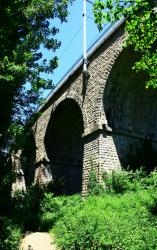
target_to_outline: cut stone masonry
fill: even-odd
[[[32,178],[32,182],[44,183],[58,178],[63,180],[61,192],[70,194],[82,191],[84,195],[87,191],[90,171],[92,167],[96,168],[97,174],[99,180],[102,171],[111,171],[123,167],[130,167],[135,168],[144,165],[151,170],[157,163],[157,90],[146,90],[144,85],[147,78],[144,74],[138,74],[133,71],[132,67],[138,56],[131,48],[127,49],[123,49],[123,45],[126,37],[122,23],[90,54],[88,69],[89,76],[86,80],[82,74],[82,64],[79,66],[48,100],[41,110],[42,114],[35,123],[32,129],[34,137],[35,151],[34,166],[28,164],[28,172],[34,167],[34,178]],[[149,153],[148,158],[145,152]]]

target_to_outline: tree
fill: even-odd
[[[10,145],[14,140],[15,137],[25,141],[23,137],[19,136],[24,132],[24,126],[35,112],[40,104],[42,91],[53,87],[52,81],[43,79],[41,73],[52,73],[58,64],[58,59],[52,55],[52,59],[49,61],[46,60],[40,50],[40,45],[47,49],[52,53],[60,46],[60,42],[55,39],[55,35],[60,31],[55,27],[54,28],[51,21],[55,18],[59,18],[61,22],[66,21],[68,13],[68,4],[74,0],[51,0],[47,1],[43,0],[0,0],[0,44],[1,48],[0,53],[0,213],[2,233],[0,235],[1,248],[6,248],[3,244],[9,242],[5,237],[10,237],[7,230],[14,227],[7,218],[11,215],[11,185],[14,178],[12,171],[12,163],[9,156],[11,154]]]
[[[146,88],[150,87],[157,88],[157,6],[156,8],[157,0],[103,0],[105,1],[99,0],[95,0],[94,5],[94,9],[95,21],[101,31],[103,26],[104,22],[109,22],[113,23],[125,16],[126,20],[125,29],[128,35],[125,46],[131,46],[141,55],[140,60],[135,63],[134,68],[137,71],[142,71],[146,72],[149,78],[146,84]]]
[[[53,87],[52,81],[43,78],[41,73],[52,73],[59,63],[57,57],[53,57],[49,61],[44,58],[43,54],[39,50],[41,45],[52,53],[60,46],[60,42],[55,37],[59,30],[55,27],[52,26],[52,19],[59,18],[61,22],[66,21],[68,13],[68,4],[73,0],[51,0],[47,1],[43,0],[0,0],[0,42],[1,46],[0,59],[0,136],[0,149],[5,148],[4,142],[8,141],[8,136],[21,131],[21,127],[37,109],[40,103],[42,90],[48,89]]]
[[[10,190],[13,176],[12,175],[12,165],[9,159],[9,155],[11,154],[10,146],[18,136],[20,142],[25,142],[24,137],[19,136],[24,133],[25,125],[33,114],[35,113],[41,102],[41,97],[42,91],[53,87],[52,81],[43,79],[41,73],[52,73],[58,64],[58,59],[53,57],[53,53],[60,46],[60,42],[54,36],[60,31],[52,25],[52,20],[55,18],[59,18],[61,22],[66,21],[68,13],[68,4],[72,3],[73,0],[51,0],[47,1],[43,0],[0,0],[0,44],[1,48],[0,55],[0,184],[0,205],[1,203],[0,215],[3,210],[6,215],[10,197]],[[50,51],[52,58],[50,61],[46,60],[40,50],[40,46],[42,46]]]

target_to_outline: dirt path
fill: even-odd
[[[57,250],[57,249],[53,243],[53,239],[50,236],[50,234],[41,232],[37,232],[35,233],[29,233],[23,238],[22,243],[20,249],[21,250]]]

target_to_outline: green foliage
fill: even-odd
[[[139,170],[134,171],[136,172],[130,171],[123,171],[125,170],[117,171],[113,171],[112,173],[108,174],[104,174],[104,183],[106,187],[106,192],[109,193],[116,193],[116,194],[120,193],[122,194],[128,191],[136,191],[146,189],[153,189],[157,187],[157,172],[155,171],[148,174],[142,170],[142,168]]]
[[[14,220],[8,219],[5,217],[0,217],[0,233],[1,231],[0,240],[0,249],[3,250],[18,250],[21,238],[21,227],[20,229],[19,225],[15,224],[16,223],[12,221]]]
[[[106,189],[108,189],[110,191],[117,193],[123,193],[130,189],[130,183],[131,185],[130,178],[129,174],[125,171],[121,171],[117,172],[113,171],[110,175],[106,175],[104,181],[105,179]]]
[[[1,16],[0,37],[1,50],[0,59],[0,93],[1,97],[0,102],[0,112],[1,116],[0,131],[2,135],[0,142],[1,146],[6,147],[5,143],[15,132],[19,134],[21,131],[21,126],[27,122],[32,114],[36,112],[43,98],[41,98],[43,90],[53,88],[52,80],[50,79],[44,80],[43,73],[51,74],[58,65],[58,58],[52,54],[60,47],[60,42],[55,37],[59,30],[50,24],[53,18],[57,18],[62,22],[67,20],[68,10],[68,5],[74,0],[51,0],[47,1],[39,0],[36,1],[32,0],[13,0],[11,1],[1,1],[0,16]],[[49,60],[44,57],[45,50],[48,50],[50,54],[50,59]],[[41,48],[46,49],[41,52]]]
[[[39,222],[40,224],[39,217],[39,211],[40,203],[43,198],[45,190],[36,185],[29,188],[28,189],[26,192],[22,191],[17,191],[12,198],[11,203],[11,216],[21,225],[22,225],[24,231],[30,230],[37,230],[39,227]]]
[[[148,249],[153,250],[157,248],[157,172],[155,171],[148,175],[141,169],[135,172],[131,171],[116,171],[109,174],[105,173],[103,177],[106,189],[100,188],[100,184],[96,187],[97,183],[96,172],[92,169],[90,176],[90,181],[89,186],[91,189],[86,199],[82,201],[79,195],[69,196],[60,196],[56,197],[51,193],[46,193],[46,188],[41,189],[37,186],[32,187],[26,192],[17,192],[13,198],[11,208],[12,216],[16,222],[15,224],[10,219],[4,227],[4,236],[0,237],[2,244],[8,244],[7,249],[11,248],[14,244],[19,242],[21,228],[24,230],[50,230],[54,236],[55,234],[56,242],[61,249],[92,249],[90,250],[105,249],[145,250]],[[6,241],[4,243],[3,237]],[[10,236],[8,235],[11,230]]]
[[[61,206],[63,206],[64,200],[64,198],[59,198],[55,197],[50,193],[45,193],[44,198],[40,205],[41,216],[40,221],[41,219],[41,225],[40,225],[42,229],[46,229],[47,230],[51,227],[52,227],[54,223],[55,223],[59,216],[60,212]]]
[[[128,191],[136,191],[144,189],[152,188],[156,188],[157,186],[157,171],[154,171],[149,174],[148,174],[141,168],[142,169],[137,169],[134,173],[131,169],[131,171],[120,170],[118,171],[113,171],[109,173],[104,172],[101,179],[102,179],[101,183],[99,183],[97,179],[96,173],[97,172],[93,169],[92,168],[89,176],[88,190],[88,194],[89,196],[94,195],[101,195],[105,193],[116,194],[122,194]]]
[[[1,46],[0,61],[0,134],[0,195],[0,215],[4,214],[8,216],[8,211],[11,205],[13,209],[11,212],[19,223],[20,218],[24,218],[23,224],[29,228],[36,227],[38,218],[37,217],[35,211],[39,207],[39,203],[38,199],[40,195],[30,190],[24,194],[17,194],[10,202],[11,186],[12,180],[11,167],[8,163],[11,151],[23,146],[27,139],[22,135],[26,134],[36,115],[32,116],[37,110],[43,99],[41,99],[43,90],[53,88],[53,84],[51,79],[44,80],[43,75],[45,73],[51,74],[58,65],[58,59],[52,54],[59,48],[60,44],[55,37],[59,31],[56,27],[52,27],[50,23],[54,18],[58,18],[61,22],[66,21],[68,13],[68,4],[74,0],[51,0],[47,1],[39,0],[13,0],[9,1],[0,1],[0,42]],[[51,60],[44,59],[45,50],[49,50]],[[22,128],[27,122],[27,128]],[[43,53],[39,50],[44,47]],[[13,249],[11,247],[5,249]],[[19,221],[17,218],[19,214]]]
[[[89,175],[88,190],[88,195],[99,195],[103,193],[104,191],[104,189],[102,185],[98,183],[97,177],[96,174],[96,170],[92,168]]]
[[[134,69],[137,71],[145,71],[149,75],[149,79],[145,87],[153,87],[153,88],[157,87],[157,50],[156,46],[157,36],[157,17],[156,4],[156,0],[105,0],[106,1],[99,0],[95,0],[94,9],[95,21],[99,29],[103,29],[102,28],[104,22],[109,22],[113,23],[123,17],[126,17],[126,23],[125,27],[127,34],[128,32],[128,37],[126,41],[126,46],[132,46],[136,52],[140,52],[141,56],[140,60],[135,63]]]
[[[10,206],[11,189],[12,183],[13,183],[15,179],[15,175],[12,171],[12,166],[9,160],[6,161],[4,156],[1,155],[1,152],[0,155],[0,164],[1,162],[0,169],[0,216],[4,216],[5,215],[9,212]]]
[[[153,201],[152,192],[144,189],[143,191],[131,192],[120,196],[107,194],[104,196],[91,196],[85,200],[81,207],[79,206],[75,206],[68,207],[63,215],[56,223],[51,232],[55,234],[57,243],[61,249],[126,249],[127,250],[134,249],[138,250],[149,249],[155,250],[157,246],[157,231],[156,226],[157,220],[149,211],[148,207]]]
[[[75,195],[70,197],[63,196],[55,197],[52,193],[48,193],[46,187],[32,186],[24,192],[18,191],[16,192],[12,198],[11,203],[11,217],[15,219],[17,223],[18,224],[22,226],[24,232],[25,231],[29,230],[30,231],[38,230],[42,231],[49,230],[62,215],[64,212],[64,207],[69,208],[72,204],[75,205],[79,204],[80,200],[80,196],[79,195]]]
[[[56,199],[50,195],[46,195],[41,206],[44,218],[45,214],[49,219],[49,224],[48,228],[52,228],[50,232],[56,236],[56,241],[60,249],[94,249],[125,249],[127,250],[134,249],[138,250],[149,249],[153,250],[157,248],[157,216],[157,172],[155,171],[147,175],[142,169],[135,172],[128,172],[124,171],[114,172],[111,174],[104,174],[104,179],[106,187],[99,195],[94,195],[93,190],[95,189],[96,181],[96,174],[94,170],[91,171],[90,181],[92,181],[89,186],[92,190],[91,194],[84,201],[80,201],[80,199],[71,197],[57,197]]]
[[[78,195],[74,195],[70,197],[62,196],[58,197],[54,197],[51,193],[45,193],[44,198],[41,203],[40,206],[40,229],[43,230],[49,230],[62,216],[65,212],[64,210],[66,210],[67,212],[68,207],[75,206],[79,204],[80,202],[80,196]]]

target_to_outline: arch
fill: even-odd
[[[50,121],[49,121],[44,140],[46,152],[49,159],[53,178],[56,185],[55,190],[56,194],[64,194],[62,193],[71,194],[76,193],[81,191],[82,183],[83,154],[83,148],[82,135],[84,131],[84,127],[83,122],[82,113],[78,105],[74,99],[66,98],[56,107],[54,112],[51,115]]]
[[[72,89],[66,92],[58,99],[54,102],[53,107],[53,113],[55,110],[59,105],[59,104],[67,99],[69,99],[75,101],[82,113],[82,116],[84,127],[86,127],[88,123],[88,120],[86,112],[84,112],[83,101],[81,95],[81,93],[77,92],[75,89],[75,88]]]
[[[156,155],[157,147],[156,140],[157,142],[157,90],[153,89],[145,89],[145,83],[147,79],[147,75],[143,73],[136,73],[132,68],[134,64],[138,59],[140,55],[139,55],[130,48],[122,51],[116,60],[109,75],[104,91],[103,100],[104,109],[108,124],[112,129],[115,143],[121,162],[123,166],[132,166],[132,168],[140,167],[141,165],[145,165],[149,171],[157,164],[157,159]]]
[[[27,187],[31,186],[34,182],[35,170],[36,152],[36,146],[35,137],[33,129],[31,129],[27,135],[25,139],[25,144],[24,144],[21,156],[21,163],[22,169],[24,173],[25,182],[26,186]]]

